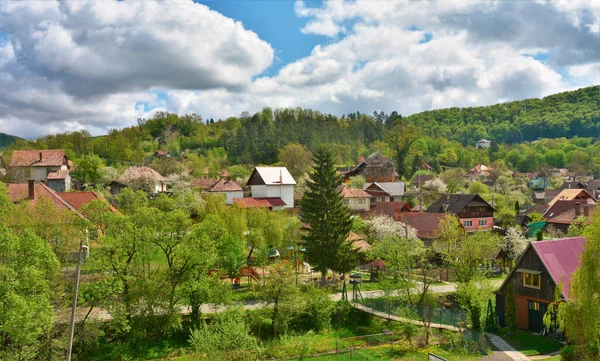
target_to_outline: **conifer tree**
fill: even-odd
[[[321,281],[324,282],[328,269],[344,272],[340,267],[340,259],[350,260],[349,254],[356,254],[347,238],[352,226],[352,218],[348,207],[344,203],[343,198],[338,189],[343,180],[334,167],[334,158],[332,152],[325,148],[319,148],[313,153],[314,168],[307,183],[307,189],[300,203],[300,219],[308,226],[302,238],[306,253],[307,260],[317,271],[321,272]]]

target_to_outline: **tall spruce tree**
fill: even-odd
[[[307,260],[317,271],[321,272],[321,281],[324,283],[328,269],[344,273],[347,269],[340,264],[341,259],[352,261],[349,255],[356,254],[351,243],[346,240],[352,227],[352,219],[348,206],[344,204],[343,197],[338,190],[342,180],[341,176],[336,171],[332,152],[326,148],[321,147],[315,151],[313,159],[314,167],[307,185],[308,189],[304,194],[300,204],[300,219],[308,226],[302,238],[306,253]]]

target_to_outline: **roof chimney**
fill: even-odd
[[[42,153],[40,150],[39,155],[39,160],[41,163],[43,156],[42,158]]]
[[[360,156],[358,160],[358,162],[359,164],[363,162],[364,161],[364,157],[362,156]]]
[[[33,179],[29,179],[28,182],[28,198],[31,200],[35,200],[35,180]]]
[[[575,202],[575,215],[576,217],[580,215],[581,213],[581,203],[579,202]]]

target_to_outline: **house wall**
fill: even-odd
[[[253,198],[281,198],[286,204],[285,208],[293,208],[294,204],[294,185],[251,185],[251,193]]]
[[[50,179],[52,180],[47,180],[47,182],[46,183],[48,187],[57,192],[66,192],[70,190],[70,187],[67,187],[67,183],[66,180],[56,179],[54,180]]]
[[[506,326],[505,316],[507,300],[508,286],[511,283],[515,295],[516,303],[526,305],[528,301],[540,302],[540,311],[524,310],[521,312],[517,312],[517,323],[521,325],[526,324],[528,325],[527,329],[531,329],[537,331],[534,318],[537,319],[554,299],[554,294],[556,287],[550,275],[546,270],[533,248],[530,246],[514,269],[520,268],[542,272],[540,276],[540,289],[523,286],[523,277],[521,272],[513,272],[510,277],[501,289],[497,291],[496,302],[496,314],[499,319],[500,326]],[[521,317],[528,317],[528,320],[518,319]],[[537,327],[539,329],[539,321]]]
[[[234,203],[233,200],[234,199],[240,198],[244,198],[243,191],[244,190],[239,190],[241,191],[220,192],[212,192],[210,193],[217,194],[221,194],[225,195],[225,198],[226,204],[230,205]]]
[[[370,198],[346,198],[348,206],[349,206],[350,210],[355,211],[366,211],[370,209]]]
[[[37,183],[38,182],[42,180],[45,180],[47,175],[50,172],[48,172],[46,167],[30,167],[30,179],[34,179]]]
[[[493,228],[493,217],[475,217],[473,218],[460,218],[460,221],[463,225],[466,231],[483,231],[492,230]],[[479,226],[479,220],[486,220],[488,225],[484,226]],[[465,225],[466,221],[470,221],[472,222],[472,226],[467,226]]]

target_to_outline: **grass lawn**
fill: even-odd
[[[498,333],[502,338],[517,350],[528,356],[543,355],[559,350],[564,346],[560,342],[549,337],[542,337],[534,335],[529,331],[517,330],[514,334],[510,334],[507,329],[501,329]]]
[[[457,354],[448,352],[435,346],[431,346],[424,349],[415,351],[411,350],[403,344],[398,345],[387,345],[353,350],[352,360],[383,360],[421,361],[427,359],[427,354],[430,352],[451,361],[475,361],[482,357],[481,355],[473,355]],[[316,361],[341,361],[350,360],[350,354],[348,353],[336,354],[305,358],[305,360]]]

